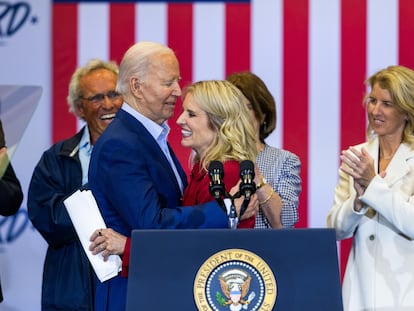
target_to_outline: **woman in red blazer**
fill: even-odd
[[[215,199],[209,191],[210,178],[208,172],[208,167],[212,161],[219,161],[223,163],[224,169],[223,183],[227,187],[226,192],[230,191],[229,187],[235,185],[240,179],[240,162],[247,160],[254,162],[257,154],[255,134],[248,110],[248,101],[234,85],[227,81],[212,80],[196,82],[185,89],[183,95],[183,111],[177,120],[177,124],[182,128],[182,145],[193,149],[192,161],[193,165],[189,184],[184,193],[183,200],[183,206],[205,203]],[[255,215],[239,222],[238,228],[254,228],[255,222]]]

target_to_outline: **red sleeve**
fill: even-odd
[[[245,219],[239,222],[238,227],[239,229],[250,228],[250,229],[255,227],[256,216],[252,216],[252,217]]]
[[[203,180],[198,181],[197,191],[196,196],[196,200],[194,203],[200,204],[208,202],[214,201],[214,197],[210,194],[209,189],[210,179],[207,174],[207,176],[202,179]]]
[[[131,239],[129,236],[126,241],[123,257],[122,255],[122,267],[121,276],[126,277],[128,277],[129,269],[130,256],[131,244]]]

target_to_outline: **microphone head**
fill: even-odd
[[[253,162],[249,160],[245,160],[240,163],[240,176],[241,180],[240,187],[240,193],[245,196],[245,199],[250,200],[250,196],[256,191],[256,186],[254,180],[255,175],[254,166]]]
[[[210,194],[214,196],[216,200],[221,198],[221,197],[225,195],[225,187],[223,181],[224,173],[224,169],[223,164],[219,161],[212,161],[209,165],[208,171],[209,173],[210,181],[209,190]]]
[[[210,178],[214,175],[216,174],[220,175],[219,176],[221,180],[224,176],[224,169],[223,164],[219,161],[211,161],[208,170]]]
[[[251,176],[248,176],[252,179],[254,179],[255,174],[254,169],[254,165],[252,161],[248,160],[245,160],[240,163],[240,176],[243,180],[243,177],[247,174]]]

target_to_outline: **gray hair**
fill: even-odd
[[[77,68],[73,74],[70,81],[68,91],[67,102],[69,107],[69,111],[77,116],[77,108],[80,104],[81,97],[82,95],[82,91],[80,87],[80,80],[86,75],[95,70],[101,69],[105,69],[114,73],[118,75],[119,71],[118,66],[115,62],[111,61],[105,61],[98,59],[92,59],[84,66]]]
[[[125,96],[129,90],[129,82],[130,78],[134,76],[141,80],[145,80],[146,75],[151,64],[151,59],[153,56],[165,54],[175,54],[173,50],[166,46],[162,44],[154,42],[143,41],[135,44],[128,49],[126,53],[125,53],[121,62],[116,90],[121,94]]]

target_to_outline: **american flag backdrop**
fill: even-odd
[[[68,82],[75,68],[96,57],[119,62],[127,48],[137,41],[147,40],[165,43],[175,51],[180,62],[183,85],[194,81],[208,79],[222,79],[234,71],[251,70],[265,81],[277,101],[277,129],[268,140],[269,144],[292,151],[300,157],[302,165],[302,191],[300,199],[298,228],[325,227],[325,218],[332,204],[337,177],[340,150],[364,140],[366,123],[362,100],[365,90],[364,81],[369,75],[387,65],[400,64],[414,68],[413,42],[414,28],[414,0],[278,0],[220,1],[73,1],[54,0],[52,8],[52,142],[71,136],[81,125],[68,111],[66,104]],[[188,168],[188,151],[180,146],[181,135],[173,120],[169,120],[172,130],[170,141],[184,167]],[[348,241],[340,243],[340,265],[343,272],[350,245]],[[177,107],[175,116],[179,115],[181,107]]]

